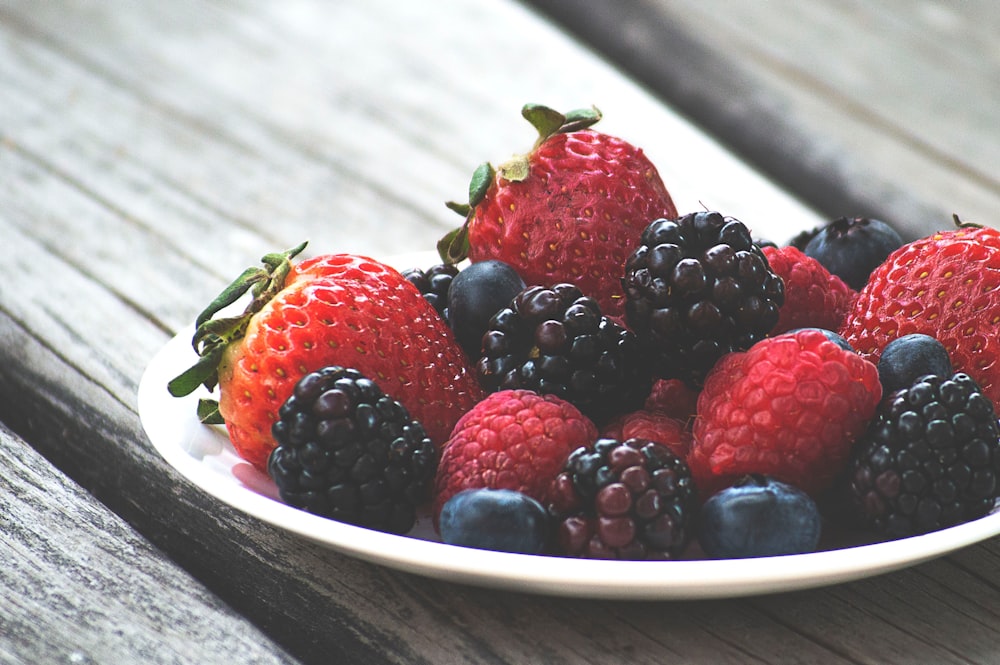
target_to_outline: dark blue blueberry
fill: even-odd
[[[860,290],[866,283],[872,271],[886,259],[891,252],[902,246],[903,241],[898,232],[884,222],[867,218],[848,218],[844,217],[833,221],[819,230],[805,246],[803,252],[821,263],[831,273],[838,276],[854,290]]]
[[[453,278],[448,293],[448,321],[459,343],[471,359],[480,358],[482,339],[492,316],[509,304],[525,287],[523,280],[511,266],[498,260],[489,260],[473,263],[461,271]]]
[[[799,328],[789,331],[789,334],[804,330],[816,330],[823,333],[830,341],[832,341],[846,351],[855,352],[855,350],[845,338],[833,331],[821,328]]]
[[[765,476],[754,475],[746,477],[733,486],[716,493],[705,503],[700,514],[699,541],[703,550],[708,557],[721,559],[742,558],[808,553],[816,550],[821,532],[821,519],[817,505],[810,496],[798,488]]]
[[[953,373],[952,365],[947,350],[936,338],[922,334],[908,334],[890,341],[882,351],[877,366],[884,394],[888,394],[896,390],[910,387],[918,377],[931,374],[943,377],[950,377]]]
[[[539,554],[545,550],[549,532],[549,518],[547,512],[540,503],[524,494],[513,490],[487,489],[470,489],[455,494],[443,505],[439,519],[439,530],[442,541],[448,544],[487,550],[528,554]]]

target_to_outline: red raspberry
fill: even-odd
[[[650,393],[647,397],[644,404],[644,410],[660,412],[687,423],[691,421],[696,412],[698,392],[679,379],[658,379],[654,383]]]
[[[769,262],[773,271],[783,279],[785,284],[785,301],[779,311],[779,319],[770,335],[775,335],[799,328],[816,327],[838,332],[857,296],[857,292],[852,289],[840,278],[832,274],[817,260],[806,255],[793,245],[781,248],[766,246],[763,251]]]
[[[547,505],[550,485],[562,469],[570,453],[581,446],[590,447],[597,438],[597,427],[573,405],[553,395],[542,395],[526,390],[504,390],[489,395],[459,419],[450,438],[443,447],[437,473],[433,513],[436,521],[445,502],[459,491],[476,488],[509,489],[519,491]]]
[[[643,409],[618,417],[601,430],[601,437],[625,441],[631,439],[641,439],[658,443],[665,446],[680,459],[686,459],[691,445],[691,434],[684,422],[663,412]]]
[[[805,330],[762,340],[746,351],[726,355],[709,374],[698,402],[698,415],[693,427],[694,440],[688,462],[703,499],[750,473],[769,475],[816,495],[831,485],[835,476],[846,466],[852,444],[865,429],[882,395],[876,365],[830,341],[820,330]]]

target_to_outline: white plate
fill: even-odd
[[[735,560],[692,560],[661,562],[596,561],[490,552],[435,543],[433,532],[425,519],[407,536],[396,536],[328,520],[282,504],[270,479],[237,456],[223,429],[201,425],[196,418],[197,395],[176,399],[167,392],[167,382],[195,361],[188,329],[171,340],[150,362],[139,385],[138,412],[149,439],[170,465],[195,485],[234,508],[283,529],[355,557],[397,569],[454,582],[555,595],[628,599],[681,599],[743,596],[816,587],[863,578],[910,566],[1000,534],[1000,513],[938,532],[902,540],[801,555]]]

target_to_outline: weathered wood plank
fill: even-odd
[[[233,663],[233,653],[242,653],[243,662],[290,663],[294,660],[172,562],[86,492],[56,471],[42,456],[6,429],[0,426],[0,585],[5,600],[0,606],[0,661],[11,664],[66,663]]]
[[[135,391],[145,362],[232,276],[263,253],[310,237],[314,251],[349,250],[383,254],[429,248],[453,222],[441,202],[463,194],[469,172],[482,159],[500,159],[532,139],[515,112],[524,101],[539,100],[566,107],[595,102],[607,113],[605,128],[646,146],[684,209],[706,204],[743,218],[763,234],[779,240],[820,218],[699,135],[692,133],[634,84],[517,5],[451,0],[412,6],[373,0],[355,2],[103,4],[82,2],[36,3],[16,0],[0,6],[0,228],[8,264],[0,292],[0,418],[31,440],[32,445],[264,632],[304,662],[480,663],[849,662],[926,658],[938,662],[984,662],[996,592],[995,541],[962,554],[961,565],[937,565],[833,589],[752,599],[682,603],[622,603],[538,597],[463,587],[390,571],[334,553],[239,514],[196,490],[161,460],[144,437],[135,409]],[[970,646],[940,641],[913,643],[910,637],[947,603],[950,632],[972,635]]]
[[[1000,52],[995,45],[1000,18],[990,0],[961,2],[800,3],[789,0],[749,3],[727,1],[649,0],[627,3],[604,0],[582,4],[564,0],[533,0],[529,3],[557,18],[748,159],[831,217],[864,213],[892,221],[914,236],[948,225],[952,213],[995,225],[1000,204],[1000,140],[996,131],[1000,118],[996,102],[1000,87]]]

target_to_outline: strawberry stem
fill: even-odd
[[[554,134],[578,131],[592,126],[602,118],[602,113],[595,107],[574,110],[564,114],[543,105],[529,103],[522,106],[522,116],[529,121],[539,134],[528,154],[516,155],[495,169],[489,162],[482,163],[474,172],[469,187],[469,203],[446,202],[446,207],[466,218],[462,227],[451,231],[438,241],[437,250],[442,261],[449,264],[458,263],[467,257],[469,248],[468,227],[475,214],[475,208],[484,199],[498,172],[503,179],[514,182],[524,181],[529,175],[529,155]]]
[[[266,268],[252,267],[247,269],[221,292],[196,318],[192,345],[199,357],[196,363],[168,383],[168,389],[171,395],[178,397],[188,395],[202,385],[212,391],[218,381],[218,367],[226,347],[231,343],[242,338],[252,317],[283,288],[292,266],[291,260],[305,249],[307,242],[283,252],[266,254],[261,260]],[[243,297],[249,291],[252,299],[241,314],[218,318],[212,318],[217,314]],[[203,404],[199,405],[199,416],[203,422],[216,422],[217,412],[214,416],[208,400],[203,400]]]

